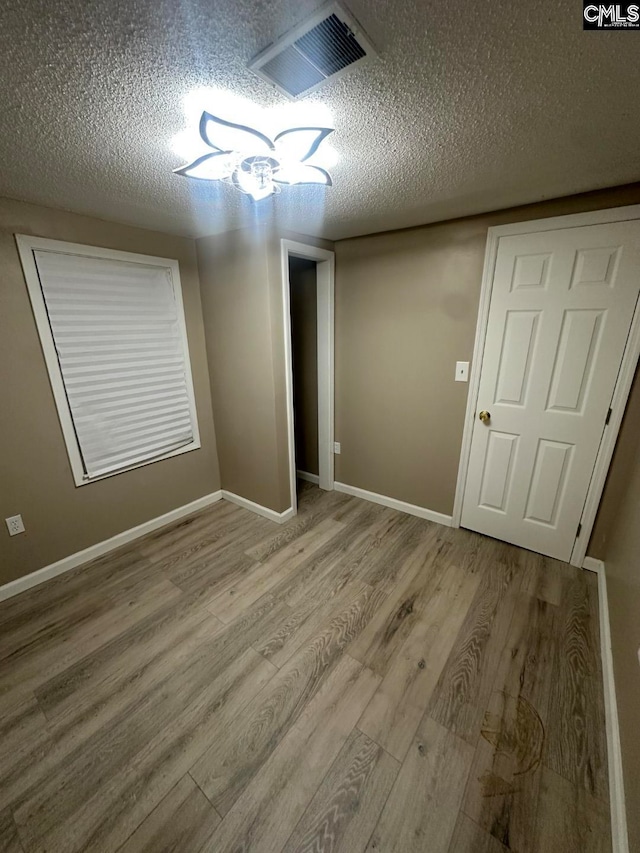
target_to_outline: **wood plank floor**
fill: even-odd
[[[299,516],[281,527],[224,501],[97,561],[0,605],[0,850],[21,853],[74,853],[78,851],[254,853],[501,853],[583,853],[611,851],[596,576],[464,530],[452,530],[357,499],[306,485],[301,489]]]

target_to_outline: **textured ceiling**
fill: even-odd
[[[332,189],[298,187],[255,205],[230,186],[189,181],[171,172],[183,163],[171,148],[171,139],[184,128],[184,95],[202,86],[227,89],[268,108],[286,100],[245,68],[249,59],[320,5],[313,0],[4,0],[0,12],[0,115],[0,194],[166,231],[198,236],[240,227],[259,219],[274,219],[282,227],[332,239],[429,222],[640,179],[640,32],[582,32],[580,5],[573,0],[538,0],[534,3],[514,3],[510,0],[345,0],[380,52],[377,60],[329,84],[305,100],[326,105],[334,116],[333,144],[339,154]]]

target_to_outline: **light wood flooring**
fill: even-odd
[[[340,494],[304,487],[298,517],[281,527],[224,501],[92,564],[0,604],[0,850],[15,853],[92,851],[211,853],[338,853],[530,853],[611,851],[603,700],[599,653],[597,588],[594,575],[464,530],[453,530]]]

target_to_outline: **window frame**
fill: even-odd
[[[178,260],[157,257],[16,233],[15,238],[40,341],[75,485],[82,486],[133,470],[201,448],[196,405]],[[192,442],[153,458],[144,460],[132,465],[91,477],[86,473],[62,375],[34,255],[35,250],[52,251],[57,253],[158,267],[168,271],[176,302],[180,335],[183,346],[188,399],[193,432]]]

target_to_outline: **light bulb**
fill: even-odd
[[[257,201],[267,197],[275,191],[275,187],[273,181],[273,168],[269,162],[260,158],[256,158],[249,165],[248,169],[240,166],[235,173],[235,178],[240,189],[244,192],[250,195]]]
[[[263,190],[272,185],[273,174],[273,170],[269,162],[265,160],[259,160],[252,163],[250,169],[251,176],[255,181],[259,189]]]

